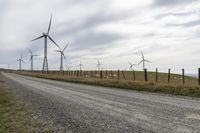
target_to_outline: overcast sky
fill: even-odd
[[[0,67],[6,67],[9,63],[11,68],[19,68],[17,60],[23,53],[23,58],[26,62],[22,68],[30,69],[28,47],[35,53],[41,55],[35,58],[34,63],[34,69],[42,69],[44,42],[43,38],[33,42],[29,41],[39,36],[44,32],[47,32],[50,15],[53,14],[52,25],[50,34],[55,41],[63,48],[69,41],[69,46],[65,52],[67,59],[64,66],[68,65],[73,69],[78,69],[77,66],[81,60],[85,69],[96,69],[97,59],[101,61],[103,69],[129,69],[128,61],[137,64],[141,59],[140,51],[143,51],[146,59],[153,62],[146,65],[148,69],[153,70],[157,67],[163,71],[167,71],[168,68],[172,68],[172,71],[177,72],[184,68],[189,72],[195,72],[200,65],[200,0],[33,0],[0,0]],[[48,41],[48,60],[50,69],[59,69],[60,61],[60,54],[53,51],[57,49],[54,44]],[[142,70],[142,64],[134,68],[138,70]]]

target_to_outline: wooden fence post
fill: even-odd
[[[112,79],[114,78],[112,69],[111,72],[110,70]]]
[[[145,67],[144,72],[144,77],[146,83],[148,81],[147,76],[147,69]]]
[[[183,68],[182,70],[182,80],[183,86],[185,83],[185,72]]]
[[[133,78],[134,82],[136,78],[135,75],[135,71],[133,69]]]
[[[96,79],[96,69],[94,72],[94,76]]]
[[[93,71],[90,71],[91,78],[93,78]]]
[[[122,70],[124,80],[126,80],[124,71]]]
[[[100,71],[100,77],[101,81],[103,77],[103,73],[101,69]]]
[[[168,83],[170,83],[170,71],[172,70],[168,69]]]
[[[156,68],[156,84],[158,81],[158,68]]]
[[[198,82],[200,86],[200,68],[198,68]]]
[[[119,81],[120,77],[120,70],[118,68],[118,74],[117,72],[118,78]]]

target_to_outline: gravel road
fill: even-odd
[[[2,73],[1,77],[18,97],[22,99],[33,108],[37,115],[36,116],[48,122],[53,127],[55,132],[81,132],[85,133],[102,132],[117,133],[119,132],[140,133],[200,133],[200,99],[195,99],[184,97],[179,97],[156,94],[135,91],[93,86],[78,84],[56,81],[36,78],[23,76],[14,74]]]

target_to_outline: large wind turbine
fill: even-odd
[[[99,60],[97,60],[98,64],[97,62],[98,71],[100,71],[100,66],[104,64],[101,64]]]
[[[39,40],[37,39],[44,38],[44,54],[43,67],[43,71],[48,71],[48,67],[47,52],[47,38],[49,38],[60,50],[60,48],[56,42],[51,38],[49,34],[51,26],[52,19],[52,15],[51,15],[48,29],[47,33],[45,33],[43,32],[42,36],[38,37],[31,41]]]
[[[60,70],[61,71],[63,71],[63,57],[66,61],[66,58],[64,54],[64,52],[66,49],[69,43],[67,43],[67,44],[64,48],[63,50],[55,50],[56,52],[60,52],[61,56]]]
[[[33,60],[34,56],[40,56],[38,55],[34,55],[32,51],[29,49],[30,55],[31,67],[31,71],[33,71]]]
[[[134,64],[130,62],[129,61],[130,69],[131,70],[133,70],[133,66],[137,65],[138,64]]]
[[[21,56],[17,61],[18,62],[19,60],[19,68],[20,72],[21,70],[22,66],[21,68],[22,62],[26,63],[25,62],[22,58],[22,53]]]
[[[142,56],[142,60],[137,64],[139,64],[143,63],[143,71],[145,68],[145,62],[151,62],[145,59],[142,51],[141,52]]]

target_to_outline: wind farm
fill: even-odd
[[[117,80],[137,82],[144,83],[146,82],[155,84],[172,85],[178,86],[181,85],[198,86],[200,82],[195,80],[195,78],[187,76],[185,76],[185,72],[180,74],[172,73],[171,73],[170,69],[165,71],[169,71],[167,72],[158,72],[158,68],[153,69],[155,70],[148,71],[148,68],[146,67],[146,63],[150,63],[149,65],[153,64],[154,63],[148,60],[145,58],[143,51],[140,52],[141,54],[142,59],[137,63],[132,63],[128,61],[129,67],[130,70],[122,69],[110,69],[102,68],[103,65],[99,59],[97,59],[97,63],[96,67],[93,67],[93,69],[89,69],[85,66],[83,70],[83,65],[81,60],[77,66],[79,68],[74,67],[73,69],[69,70],[69,67],[63,67],[65,66],[69,66],[70,64],[66,57],[65,52],[69,44],[68,42],[61,50],[61,46],[51,38],[49,34],[51,29],[52,21],[52,16],[51,14],[47,32],[42,34],[42,36],[39,36],[31,41],[35,41],[41,38],[44,38],[44,55],[42,69],[40,70],[34,70],[33,65],[33,57],[39,55],[34,55],[32,51],[29,48],[31,66],[30,68],[30,72],[33,72],[31,73],[26,73],[24,72],[29,71],[24,69],[23,72],[21,67],[24,60],[22,60],[22,57],[16,61],[19,61],[19,69],[17,70],[21,71],[21,73],[29,75],[36,73],[36,75],[42,73],[51,75],[53,78],[54,76],[50,74],[53,74],[60,75],[64,78],[69,78],[73,77],[78,79],[79,81],[79,78],[93,79],[99,79],[101,80],[97,82],[101,82],[102,79],[113,80]],[[60,65],[59,70],[49,70],[49,66],[47,58],[48,45],[47,41],[48,39],[59,49],[53,51],[59,53],[60,53]],[[140,64],[142,64],[142,69],[135,69],[136,67],[140,67]],[[71,53],[69,49],[67,53]],[[69,55],[68,58],[70,58]]]
[[[0,50],[0,133],[10,133],[14,132],[19,133],[83,133],[187,133],[198,133],[200,129],[200,94],[199,31],[200,27],[199,16],[199,8],[200,2],[196,0],[189,1],[173,0],[166,1],[162,0],[137,0],[133,1],[127,0],[92,1],[91,0],[81,1],[62,0],[60,1],[29,1],[21,0],[20,2],[12,1],[4,1],[0,2],[0,16],[1,20],[0,29],[1,29]]]

